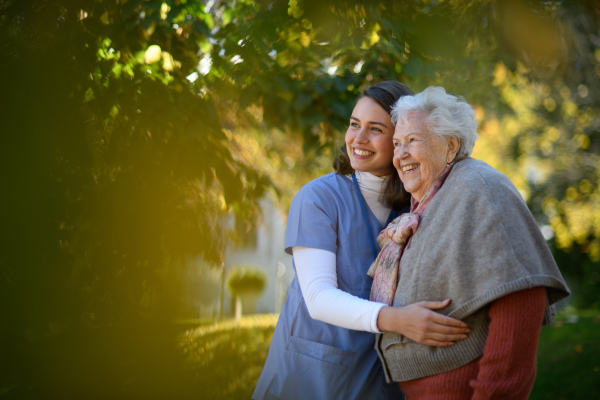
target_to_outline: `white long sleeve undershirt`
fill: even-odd
[[[318,320],[349,329],[380,333],[377,324],[377,318],[380,311],[385,305],[381,303],[372,302],[352,295],[338,288],[336,268],[336,255],[330,251],[298,246],[293,246],[293,255],[300,287],[308,310],[312,318]]]
[[[381,333],[377,325],[378,314],[385,305],[381,303],[372,302],[352,295],[338,288],[336,264],[336,255],[332,252],[324,250],[298,246],[294,246],[292,250],[300,287],[309,312],[312,318],[345,328],[376,333]],[[356,171],[357,180],[366,203],[381,224],[384,224],[390,210],[382,205],[379,201],[379,197],[383,184],[383,179],[368,173]]]

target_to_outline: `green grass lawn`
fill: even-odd
[[[180,338],[179,342],[198,381],[198,398],[223,399],[249,399],[262,369],[278,315],[257,315],[244,317],[240,324],[230,321],[208,325],[186,331]],[[535,400],[571,400],[600,398],[600,315],[587,314],[579,317],[576,323],[567,323],[565,319],[560,320],[555,325],[543,328],[538,351],[538,369],[537,378],[530,399]]]
[[[186,356],[190,367],[197,378],[197,391],[194,398],[207,399],[249,399],[263,367],[278,316],[274,314],[244,316],[239,324],[234,321],[227,321],[204,326],[189,330],[179,337],[179,342]]]
[[[555,325],[543,328],[538,349],[538,369],[537,378],[530,399],[535,400],[543,400],[550,399],[557,400],[600,399],[600,314],[582,314],[575,323],[567,323],[565,319],[559,320]]]
[[[27,353],[28,357],[21,360],[15,359],[0,370],[0,399],[44,399],[48,398],[123,399],[249,399],[262,369],[277,319],[277,314],[244,316],[240,322],[228,321],[207,323],[191,328],[192,321],[178,324],[152,324],[100,330],[67,332],[32,344]],[[562,316],[555,325],[543,328],[538,353],[538,373],[530,400],[557,400],[600,399],[600,313],[580,313],[576,322]]]

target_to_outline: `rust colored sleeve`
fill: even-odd
[[[513,400],[527,399],[534,383],[536,372],[536,354],[546,302],[546,291],[544,287],[536,287],[509,294],[495,301],[490,305],[489,314],[490,320],[489,331],[483,355],[479,363],[479,371],[476,379],[469,383],[474,390],[472,400],[515,399]]]

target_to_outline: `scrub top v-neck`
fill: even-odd
[[[288,400],[314,398],[319,399],[397,399],[403,398],[396,385],[387,385],[374,345],[375,337],[373,333],[346,329],[312,319],[303,299],[297,277],[295,277],[288,291],[288,295],[275,330],[265,365],[253,395],[253,399],[284,399]],[[295,197],[290,208],[285,243],[286,250],[290,255],[293,245],[330,251],[336,254],[338,288],[360,298],[368,299],[372,283],[366,272],[375,258],[370,237],[376,238],[383,227],[371,211],[361,205],[362,196],[352,181],[342,175],[331,173],[315,180],[303,187]]]

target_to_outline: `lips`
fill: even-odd
[[[403,173],[407,173],[418,168],[419,164],[409,164],[401,167]]]
[[[366,157],[370,156],[374,154],[374,152],[366,150],[361,149],[353,148],[353,152],[355,156],[362,157]]]

